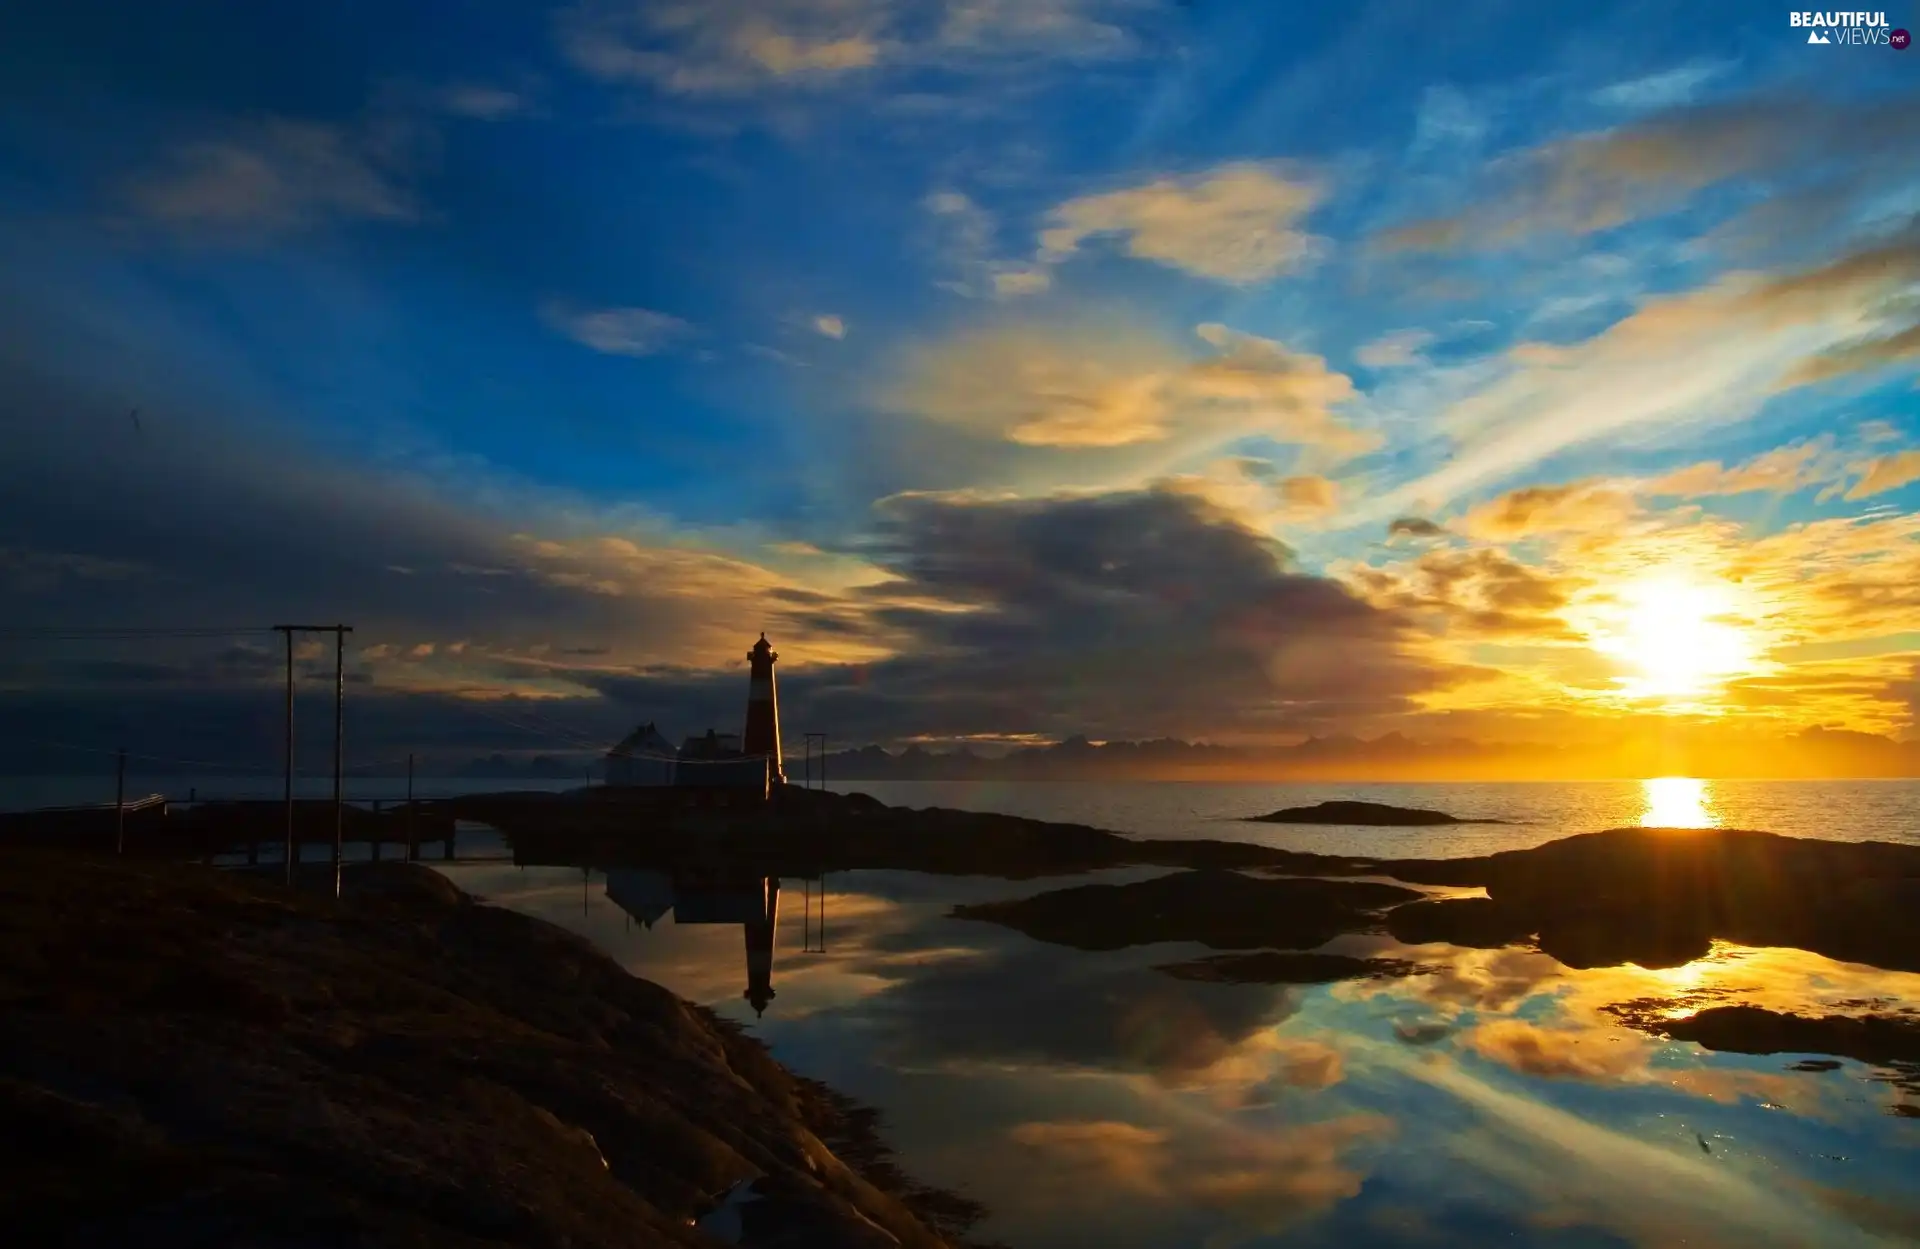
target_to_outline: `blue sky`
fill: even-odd
[[[1148,733],[1264,738],[1398,726],[1497,733],[1514,716],[1745,715],[1783,731],[1819,724],[1910,732],[1920,640],[1920,397],[1915,394],[1920,168],[1910,136],[1920,56],[1874,42],[1915,13],[1810,47],[1784,7],[1597,5],[1543,19],[1536,5],[1287,7],[1204,0],[785,0],[577,5],[57,5],[16,20],[0,53],[0,291],[9,454],[0,538],[29,625],[267,619],[310,609],[359,621],[367,676],[380,690],[639,706],[726,669],[763,626],[828,690],[868,667],[890,706],[822,703],[875,738]],[[1179,689],[1108,690],[1147,655]],[[76,681],[58,656],[32,655],[17,683]]]

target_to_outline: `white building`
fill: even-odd
[[[611,749],[606,756],[606,783],[610,786],[671,786],[675,783],[676,753],[672,743],[650,722],[640,726]]]

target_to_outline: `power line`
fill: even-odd
[[[269,774],[279,770],[269,766],[243,764],[231,761],[217,761],[164,756],[96,747],[42,739],[29,739],[27,744],[56,749],[113,756],[122,754],[127,758],[147,761],[189,765],[196,767],[244,772],[261,772]]]
[[[0,628],[0,637],[21,638],[36,640],[132,640],[190,638],[213,638],[273,633],[272,626],[149,628],[113,627],[89,628],[47,626]]]

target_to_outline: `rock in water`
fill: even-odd
[[[1330,800],[1311,806],[1286,808],[1265,814],[1244,818],[1253,822],[1379,826],[1424,826],[1462,824],[1499,824],[1502,820],[1461,818],[1441,811],[1353,800]]]
[[[998,923],[1043,941],[1094,951],[1167,941],[1193,941],[1217,949],[1255,949],[1263,947],[1314,948],[1343,933],[1377,928],[1382,909],[1421,897],[1416,891],[1384,883],[1314,879],[1264,879],[1218,869],[1176,873],[1127,885],[1086,885],[1045,892],[1028,898],[955,907],[954,916]]]

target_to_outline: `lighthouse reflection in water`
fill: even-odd
[[[605,874],[607,898],[648,929],[671,912],[676,924],[739,924],[743,927],[747,984],[742,995],[761,1016],[775,995],[771,982],[781,883],[778,877],[675,871],[613,869]]]

